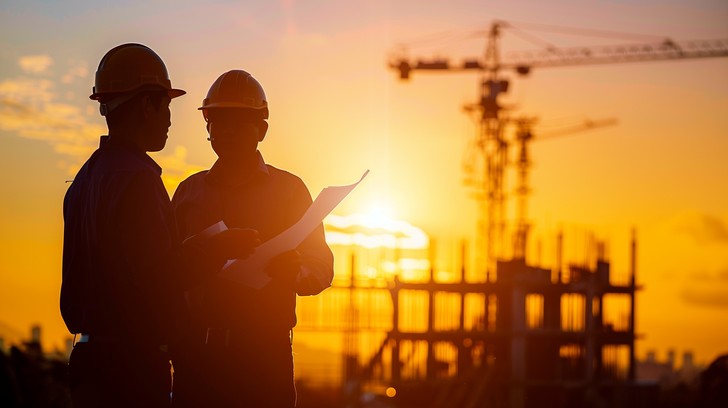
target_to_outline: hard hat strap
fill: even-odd
[[[111,99],[100,104],[100,112],[102,116],[106,116],[112,111],[124,103],[130,100],[138,94],[138,92],[131,93],[127,93]]]
[[[112,111],[135,97],[140,94],[146,91],[154,91],[158,90],[163,93],[165,90],[157,86],[144,86],[146,87],[141,87],[131,92],[120,94],[110,99],[105,101],[100,104],[100,112],[102,116],[105,116]]]

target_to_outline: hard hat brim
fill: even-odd
[[[251,106],[251,105],[239,102],[217,102],[213,103],[206,104],[198,108],[198,110],[210,109],[219,108],[234,108],[249,109],[260,110],[268,108],[266,105],[256,106]]]
[[[174,99],[175,98],[186,94],[186,91],[179,89],[169,89],[168,92],[170,99]]]
[[[131,91],[113,92],[98,92],[91,95],[88,97],[92,100],[99,100],[104,97],[112,97],[123,94],[131,92],[136,92],[136,90],[129,90]],[[170,99],[174,99],[175,98],[186,94],[186,91],[179,89],[166,89],[167,92]]]

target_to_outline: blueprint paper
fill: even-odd
[[[271,279],[264,269],[270,260],[281,253],[295,249],[323,220],[368,174],[368,169],[355,184],[340,186],[331,186],[324,188],[298,222],[280,234],[258,246],[255,251],[249,258],[242,260],[234,260],[227,263],[219,275],[225,278],[258,289],[263,288]]]

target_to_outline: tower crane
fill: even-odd
[[[516,214],[515,229],[513,238],[512,257],[518,259],[525,259],[528,234],[530,227],[527,217],[527,201],[530,190],[528,179],[528,175],[531,164],[529,146],[531,142],[546,140],[569,135],[576,133],[617,124],[617,120],[613,118],[598,120],[585,120],[579,123],[548,132],[533,132],[533,125],[537,119],[529,117],[520,117],[515,120],[516,129],[515,134],[515,139],[517,154],[515,162],[517,174],[517,178],[515,190],[516,204]]]
[[[480,263],[485,267],[486,279],[490,279],[497,258],[503,255],[505,247],[505,236],[504,187],[509,145],[518,143],[520,155],[516,162],[520,181],[516,191],[519,201],[519,210],[512,251],[514,258],[524,258],[528,227],[525,219],[525,202],[528,189],[525,183],[528,165],[527,146],[533,138],[531,131],[532,119],[511,119],[504,113],[508,110],[500,104],[500,96],[508,92],[509,80],[500,74],[504,71],[512,71],[519,75],[527,75],[535,68],[540,68],[653,61],[724,57],[728,57],[728,39],[702,40],[677,42],[667,38],[656,41],[607,46],[577,47],[558,47],[548,44],[540,50],[511,53],[505,59],[501,56],[499,39],[503,30],[516,29],[513,24],[503,21],[493,21],[488,31],[486,46],[482,57],[465,59],[461,64],[451,64],[447,58],[423,59],[412,60],[403,53],[395,54],[389,62],[389,67],[398,72],[400,80],[408,80],[415,71],[457,72],[474,71],[480,74],[480,97],[477,102],[465,106],[466,111],[475,115],[478,123],[478,130],[472,145],[482,165],[480,169],[470,168],[472,174],[479,209],[478,236],[484,248],[477,252],[486,258]],[[510,124],[516,124],[515,140],[506,136],[506,127]],[[596,126],[606,123],[591,123]]]

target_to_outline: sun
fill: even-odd
[[[368,219],[370,223],[375,225],[378,224],[380,225],[394,219],[393,211],[391,206],[387,203],[379,201],[380,202],[374,202],[370,204],[368,210],[363,213],[363,216]]]
[[[369,205],[366,211],[358,212],[344,216],[330,214],[324,221],[327,239],[330,244],[339,245],[352,245],[371,248],[427,249],[429,245],[429,238],[422,230],[404,221],[395,219],[392,215],[391,206],[381,202],[377,202]]]

